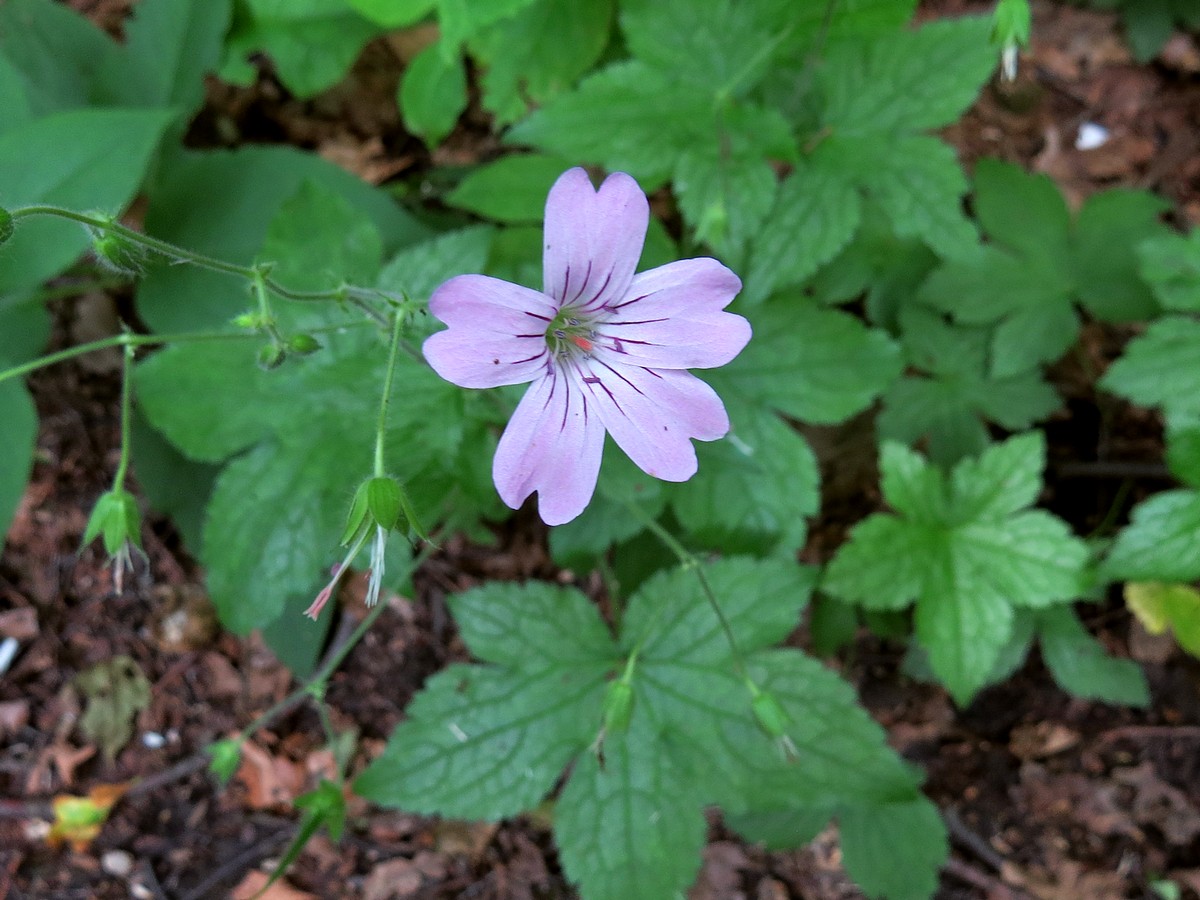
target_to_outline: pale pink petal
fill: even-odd
[[[430,312],[451,327],[428,338],[422,348],[425,358],[441,377],[462,387],[487,388],[530,381],[542,373],[548,358],[544,332],[555,312],[550,300],[538,292],[486,276],[466,275],[451,279],[436,290],[430,300]]]
[[[591,359],[580,369],[580,381],[588,393],[588,405],[598,416],[621,449],[646,473],[666,481],[685,481],[695,474],[697,463],[691,439],[710,441],[723,437],[729,431],[729,420],[722,402],[710,386],[689,373],[679,370],[654,370],[630,366],[607,366],[598,359]]]
[[[610,308],[609,317],[597,329],[596,347],[603,348],[602,358],[613,363],[668,369],[709,368],[725,365],[740,353],[751,337],[751,325],[743,317],[723,311],[741,288],[741,281],[727,267],[710,258],[678,261],[638,275],[633,279],[627,297]]]
[[[649,218],[649,207],[645,196],[633,178],[625,173],[613,173],[596,192],[583,168],[573,168],[559,177],[548,196],[545,213],[543,270],[545,292],[564,305],[584,310],[596,309],[625,295],[641,255]]]
[[[594,492],[600,464],[604,438],[603,424],[587,406],[576,382],[560,371],[534,382],[518,406],[500,439],[493,464],[493,478],[502,500],[516,510],[532,492],[537,491],[540,518],[549,525],[563,524],[577,517],[586,507]]]

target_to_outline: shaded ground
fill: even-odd
[[[150,570],[117,592],[94,547],[76,555],[86,513],[116,468],[118,381],[112,359],[46,369],[31,379],[42,422],[35,475],[0,560],[0,635],[16,637],[22,648],[0,687],[0,898],[198,898],[250,895],[294,831],[291,800],[331,765],[318,717],[307,708],[294,711],[254,738],[238,778],[219,790],[202,771],[201,747],[238,730],[291,689],[289,676],[258,643],[220,635],[211,619],[195,568],[170,523],[151,515],[144,530]],[[898,750],[928,772],[928,792],[950,823],[955,851],[942,879],[941,898],[1152,898],[1151,882],[1168,876],[1200,895],[1200,665],[1140,631],[1117,599],[1086,611],[1089,627],[1113,652],[1140,660],[1152,684],[1153,707],[1143,713],[1073,699],[1058,690],[1035,657],[1013,678],[958,712],[941,691],[903,678],[899,648],[865,635],[833,664],[853,683]],[[1011,159],[1052,175],[1074,201],[1113,184],[1153,188],[1174,201],[1182,224],[1200,220],[1200,50],[1183,35],[1150,67],[1132,64],[1113,17],[1042,3],[1037,8],[1034,45],[1015,87],[988,89],[973,112],[947,133],[968,162],[986,154]],[[546,823],[533,816],[494,825],[451,822],[376,810],[359,803],[341,845],[315,838],[274,897],[553,898],[573,896],[558,869]],[[539,523],[518,515],[494,550],[453,541],[418,574],[414,598],[396,598],[333,680],[327,696],[337,726],[360,729],[363,760],[375,754],[423,678],[464,654],[442,598],[485,577],[554,576]],[[288,140],[313,149],[377,182],[426,171],[429,157],[398,128],[392,97],[404,45],[371,47],[348,84],[309,104],[291,100],[268,78],[250,91],[216,90],[192,132],[197,141]],[[1160,426],[1154,417],[1096,395],[1077,363],[1064,363],[1052,373],[1067,402],[1049,429],[1052,461],[1045,500],[1084,535],[1141,496],[1163,487]],[[714,819],[695,900],[856,897],[841,872],[833,830],[799,852],[769,854],[741,843]],[[148,676],[151,699],[128,746],[109,761],[80,735],[75,673],[124,653]],[[49,797],[141,777],[88,850],[50,849],[44,841]],[[814,524],[806,558],[821,560],[875,501],[861,480],[827,478],[823,516]],[[84,297],[57,306],[56,346],[86,338],[112,325],[113,300]],[[438,155],[438,162],[470,162],[492,151],[486,120],[474,112]],[[1126,336],[1089,325],[1080,348],[1097,370],[1110,360]],[[868,448],[869,431],[857,423],[822,435],[831,446]],[[1109,129],[1109,143],[1087,152],[1074,147],[1079,126],[1086,121]],[[116,29],[125,3],[92,3],[91,14]],[[977,10],[982,4],[944,0],[925,4],[932,15]]]

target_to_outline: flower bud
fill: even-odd
[[[117,556],[127,542],[140,549],[140,515],[135,498],[122,488],[113,488],[98,499],[90,517],[82,542],[85,546],[93,541],[97,536],[101,536],[106,552],[111,556]]]
[[[92,248],[98,262],[104,267],[118,274],[137,277],[145,273],[150,254],[143,245],[118,232],[105,229],[93,229]]]
[[[771,737],[778,738],[785,736],[790,719],[780,703],[770,692],[757,692],[752,700],[752,710],[755,718],[761,728]]]
[[[622,733],[628,730],[632,714],[634,701],[633,687],[625,678],[610,682],[607,687],[603,703],[603,730],[605,734],[613,734]]]
[[[267,372],[276,369],[285,361],[287,353],[284,347],[278,343],[272,342],[261,347],[257,356],[257,362],[260,368]]]
[[[6,209],[0,207],[0,244],[5,243],[12,235],[15,229],[13,217]]]
[[[311,335],[306,333],[300,333],[290,337],[287,342],[287,350],[302,356],[311,354],[321,349],[322,345]]]
[[[1001,48],[1002,79],[1009,81],[1015,80],[1018,48],[1029,44],[1031,29],[1031,13],[1028,0],[1000,0],[995,9],[992,19],[991,42]]]
[[[209,745],[206,749],[211,758],[208,768],[217,778],[222,785],[226,784],[236,772],[240,764],[241,758],[241,742],[235,739],[224,739]]]

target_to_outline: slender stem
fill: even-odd
[[[244,740],[310,695],[316,685],[325,683],[340,666],[349,653],[367,632],[382,613],[388,607],[386,603],[379,603],[369,609],[367,614],[345,641],[331,651],[317,671],[303,684],[261,714],[242,731],[239,739]],[[419,567],[437,548],[427,544],[415,557],[411,571]]]
[[[374,453],[374,476],[379,477],[384,475],[384,448],[387,413],[396,367],[401,334],[404,318],[400,311],[396,311],[393,316],[392,330],[388,361],[385,375],[377,425]]]
[[[743,657],[730,624],[724,613],[698,558],[690,551],[658,521],[647,514],[633,502],[625,500],[625,504],[644,525],[666,546],[675,554],[684,568],[692,569],[698,577],[704,594],[716,617],[730,647],[732,659],[736,673],[743,678],[747,678]]]
[[[90,353],[114,347],[135,347],[209,341],[242,341],[259,339],[259,334],[221,331],[217,332],[189,332],[160,335],[149,335],[126,333],[115,335],[53,353],[8,369],[0,370],[0,382],[26,375],[43,368]],[[368,323],[355,321],[311,329],[313,334],[332,333],[352,327],[360,327]]]
[[[123,489],[131,454],[132,385],[135,348],[133,344],[127,342],[124,344],[120,409],[121,423],[120,458],[113,482],[114,489]]]
[[[67,219],[94,228],[110,231],[166,256],[216,271],[253,279],[255,270],[249,267],[241,266],[191,251],[131,229],[117,222],[91,216],[56,206],[36,205],[11,210],[13,221],[35,215],[49,215]]]
[[[386,323],[386,317],[371,307],[366,299],[374,295],[365,289],[346,286],[324,291],[297,291],[280,284],[267,276],[265,270],[258,266],[242,266],[186,249],[135,230],[109,219],[94,217],[61,207],[46,205],[36,205],[10,210],[14,222],[22,218],[38,215],[50,215],[70,220],[92,228],[111,232],[178,262],[186,262],[214,271],[237,276],[259,283],[272,293],[290,301],[347,301],[380,324]]]

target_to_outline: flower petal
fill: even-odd
[[[600,466],[604,435],[603,424],[588,407],[577,384],[561,370],[551,370],[550,374],[531,385],[513,415],[500,439],[493,463],[493,479],[503,502],[516,510],[532,492],[538,491],[539,516],[549,525],[563,524],[577,517],[586,507],[593,495]]]
[[[710,441],[723,437],[729,431],[729,420],[722,401],[709,385],[687,372],[680,370],[655,370],[631,366],[608,366],[596,358],[582,364],[579,374],[581,385],[588,393],[588,405],[598,416],[621,449],[646,473],[666,481],[685,481],[695,474],[697,463],[691,439]]]
[[[565,305],[587,310],[598,308],[624,295],[639,261],[649,220],[649,207],[645,195],[632,177],[624,173],[611,174],[596,192],[583,168],[572,168],[559,177],[548,195],[545,214],[543,267],[545,292]]]
[[[626,298],[613,305],[608,317],[597,329],[596,347],[603,348],[602,357],[610,362],[671,369],[710,368],[725,365],[739,354],[751,337],[751,325],[743,317],[723,311],[741,288],[741,282],[733,272],[714,259],[702,258],[678,261],[638,275],[633,279]]]
[[[544,330],[555,312],[549,298],[538,292],[491,277],[465,274],[449,280],[436,290],[430,300],[430,311],[451,328],[433,335],[425,341],[422,350],[427,361],[441,377],[462,387],[485,388],[527,382],[539,376],[548,361]]]

